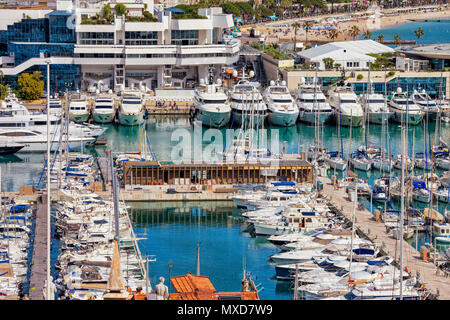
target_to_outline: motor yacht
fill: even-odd
[[[95,122],[100,123],[110,123],[114,120],[115,114],[115,104],[113,99],[109,97],[99,97],[95,99],[92,112],[93,118]]]
[[[195,119],[201,121],[202,125],[209,127],[220,128],[226,126],[230,120],[231,110],[230,104],[228,102],[228,97],[223,88],[220,81],[216,84],[206,85],[202,82],[199,86],[195,88],[194,102],[195,106]]]
[[[251,82],[243,81],[234,86],[231,91],[231,118],[232,124],[238,126],[253,127],[262,126],[269,112],[266,104],[256,84]]]
[[[338,85],[331,87],[328,91],[328,97],[330,106],[334,109],[334,116],[337,124],[343,126],[361,127],[363,124],[363,110],[361,105],[358,101],[357,97],[350,85]]]
[[[282,126],[286,127],[295,125],[299,114],[299,110],[292,97],[290,94],[285,81],[278,82],[270,81],[270,85],[265,89],[263,93],[263,97],[267,105],[269,111],[268,120],[270,124],[277,126]]]
[[[122,96],[120,103],[119,110],[119,123],[122,125],[126,125],[130,126],[139,125],[143,120],[143,111],[142,113],[143,105],[142,95],[138,92],[129,91],[125,91]]]
[[[75,95],[70,98],[69,109],[69,118],[70,120],[75,122],[76,123],[82,123],[87,122],[87,121],[89,117],[88,102],[85,96],[81,95],[82,94],[79,94]]]
[[[415,104],[419,106],[424,113],[424,118],[428,117],[428,121],[435,121],[437,117],[438,117],[440,113],[440,109],[435,100],[431,99],[431,98],[425,90],[425,89],[420,90],[422,91],[414,90],[411,96],[412,100]]]
[[[422,121],[424,114],[422,110],[404,91],[399,87],[396,92],[393,93],[388,103],[390,110],[394,113],[391,119],[395,122],[401,124],[405,122],[405,119],[411,125],[418,125]]]
[[[299,121],[310,124],[315,125],[321,125],[328,121],[333,115],[333,110],[329,104],[326,100],[325,96],[321,90],[319,85],[308,84],[304,84],[299,87],[295,97],[295,100],[299,109]]]

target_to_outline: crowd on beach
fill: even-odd
[[[313,20],[308,16],[303,16],[299,18],[292,18],[282,19],[275,21],[268,21],[255,25],[241,27],[241,31],[245,34],[248,29],[255,28],[259,29],[261,33],[266,35],[266,43],[278,43],[284,41],[305,41],[307,36],[309,41],[313,40],[317,42],[330,41],[330,30],[335,29],[338,33],[336,38],[331,40],[342,41],[352,40],[356,37],[351,33],[351,29],[355,26],[359,29],[359,35],[376,29],[389,27],[407,22],[419,18],[435,18],[450,15],[450,7],[446,6],[426,7],[414,7],[378,10],[377,7],[373,7],[369,10],[363,8],[364,11],[355,11],[337,14],[316,15]],[[304,26],[305,21],[310,23],[310,28],[307,35]],[[295,28],[292,24],[299,21],[301,27]]]

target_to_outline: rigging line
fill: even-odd
[[[38,181],[37,188],[41,187],[40,186],[43,175],[46,169],[48,159],[45,159],[44,166],[41,172],[41,174]],[[59,125],[59,123],[58,121],[54,134],[52,138],[52,142],[50,146],[50,151],[53,145],[54,140],[56,136],[57,129]]]

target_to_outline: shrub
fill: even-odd
[[[363,75],[362,74],[358,74],[357,77],[358,80],[362,80],[363,79]]]

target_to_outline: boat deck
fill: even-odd
[[[436,274],[437,269],[432,260],[428,262],[421,259],[420,254],[416,249],[407,242],[403,240],[403,264],[414,277],[420,271],[420,281],[434,296],[439,291],[438,299],[446,300],[450,299],[450,277]],[[383,223],[375,221],[374,217],[367,209],[361,210],[356,209],[356,228],[366,235],[369,239],[378,245],[384,245],[382,249],[387,254],[393,257],[399,264],[400,241],[398,241],[386,233],[386,229]],[[323,182],[323,189],[322,194],[327,196],[331,199],[331,203],[351,222],[352,218],[354,204],[350,201],[348,196],[345,191],[345,188],[337,189],[331,184],[331,180],[327,177],[318,178]]]
[[[34,243],[32,257],[30,281],[30,295],[31,300],[44,300],[43,290],[47,275],[47,203],[47,195],[43,193],[42,197],[37,202],[37,211],[35,220]]]

